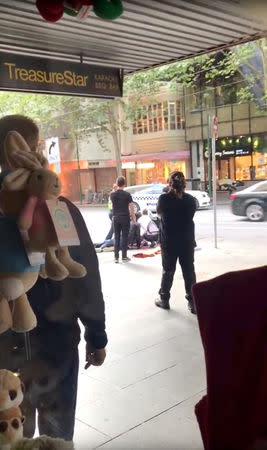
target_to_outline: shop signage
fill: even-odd
[[[58,137],[51,137],[53,138],[46,139],[45,144],[46,157],[48,161],[49,164],[54,164],[60,162],[60,156],[59,141]]]
[[[111,167],[115,167],[115,161],[111,160],[97,160],[94,161],[90,160],[92,161],[87,161],[87,168],[89,169],[104,168]]]
[[[246,156],[251,154],[253,150],[249,149],[223,149],[225,150],[215,152],[216,157],[221,158],[235,157],[242,156]],[[209,155],[209,151],[205,151],[205,156],[207,159]]]
[[[111,68],[104,68],[83,63],[77,63],[17,55],[4,53],[0,53],[0,90],[8,90],[29,92],[63,94],[82,96],[87,96],[111,98],[122,96],[122,80],[119,69]]]

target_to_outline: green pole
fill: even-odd
[[[211,148],[211,144],[210,140],[211,136],[210,137],[211,125],[211,118],[209,113],[208,118],[208,122],[207,139],[208,157],[208,193],[211,198],[212,194],[212,171]]]
[[[78,146],[78,142],[77,135],[75,135],[76,141],[76,149],[77,157],[78,173],[78,178],[79,190],[80,202],[82,205],[82,188],[81,181],[80,166],[79,151]]]

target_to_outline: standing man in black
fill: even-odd
[[[196,282],[196,278],[194,266],[194,250],[196,245],[195,240],[194,223],[193,219],[196,209],[195,199],[190,195],[184,192],[186,187],[185,178],[182,172],[176,171],[171,174],[169,181],[169,191],[160,196],[157,207],[157,213],[161,216],[160,225],[160,239],[162,254],[162,276],[159,297],[155,302],[156,306],[165,309],[170,309],[169,301],[170,297],[170,293],[176,268],[177,260],[179,260],[184,280],[186,294],[186,298],[188,302],[188,307],[192,314],[196,314],[194,303],[192,296],[192,287]]]
[[[132,197],[129,193],[124,191],[125,184],[126,184],[124,176],[119,176],[116,183],[118,187],[116,191],[111,194],[111,199],[113,208],[113,218],[115,238],[115,245],[114,249],[115,259],[115,263],[119,263],[119,257],[120,241],[121,239],[122,257],[122,261],[128,262],[131,259],[127,257],[128,238],[130,226],[130,217],[133,222],[137,221],[136,220],[133,202]]]

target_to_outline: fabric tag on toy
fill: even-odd
[[[47,200],[46,203],[56,232],[59,244],[61,247],[66,246],[75,246],[80,245],[80,241],[71,215],[69,211],[68,207],[65,202],[52,200]]]
[[[41,266],[45,264],[45,253],[32,251],[30,248],[29,235],[27,231],[21,230],[20,231],[25,249],[30,265],[34,267],[35,266]]]

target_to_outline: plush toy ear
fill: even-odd
[[[30,148],[22,136],[18,132],[14,131],[10,131],[7,135],[4,143],[5,157],[7,163],[10,168],[14,169],[22,167],[28,169],[32,170],[37,169],[42,167],[40,162],[35,153],[31,152]]]
[[[23,168],[19,168],[19,169],[13,171],[6,176],[3,180],[2,185],[2,189],[6,191],[19,191],[23,190],[29,178],[31,172],[28,170]]]
[[[48,163],[47,159],[44,157],[42,153],[35,153],[36,156],[42,167],[42,168],[47,169],[49,164]]]

